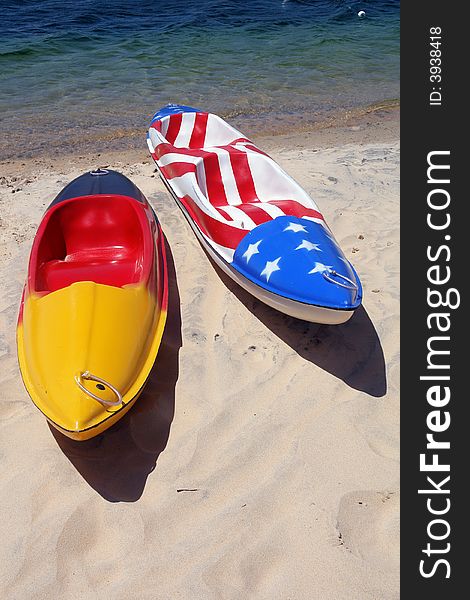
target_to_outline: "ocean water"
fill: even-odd
[[[331,111],[357,107],[399,97],[399,0],[206,0],[173,2],[141,0],[0,0],[0,124],[1,130],[0,157],[32,155],[43,152],[60,152],[76,144],[98,148],[142,143],[149,120],[156,109],[169,102],[188,104],[231,118],[242,128],[244,121],[258,124],[301,120],[316,121]],[[361,18],[357,15],[362,9],[367,14]]]

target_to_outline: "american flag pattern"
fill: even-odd
[[[207,244],[220,256],[247,279],[269,291],[299,302],[341,309],[357,308],[361,300],[360,283],[354,270],[335,241],[318,208],[310,196],[266,154],[256,147],[253,142],[216,115],[179,105],[168,105],[156,113],[151,123],[147,139],[150,151],[164,180],[176,198],[188,218]]]

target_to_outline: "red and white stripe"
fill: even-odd
[[[236,130],[214,114],[189,112],[170,115],[153,123],[150,127],[148,141],[150,151],[163,176],[198,229],[210,243],[230,261],[239,242],[254,227],[279,216],[290,215],[308,219],[325,224],[323,217],[313,201],[300,186],[281,169],[277,163]]]

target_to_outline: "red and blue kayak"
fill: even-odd
[[[162,179],[180,207],[207,253],[231,278],[257,298],[284,313],[311,322],[338,324],[347,321],[362,302],[362,288],[358,275],[341,250],[318,207],[310,196],[271,158],[240,132],[216,115],[183,105],[166,105],[154,115],[148,133],[147,142]]]

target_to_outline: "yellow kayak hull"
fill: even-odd
[[[17,333],[18,358],[25,387],[34,403],[53,426],[69,437],[78,440],[85,440],[102,433],[126,413],[140,394],[156,358],[165,326],[167,311],[157,306],[157,302],[144,286],[117,288],[89,282],[77,282],[71,286],[42,297],[33,295],[25,299],[22,321],[18,324]],[[83,393],[77,386],[76,377],[86,370],[96,373],[122,392],[122,404],[117,407],[105,406]],[[112,402],[114,398],[109,389],[98,392],[103,400]],[[95,385],[90,381],[90,391],[97,393]]]

